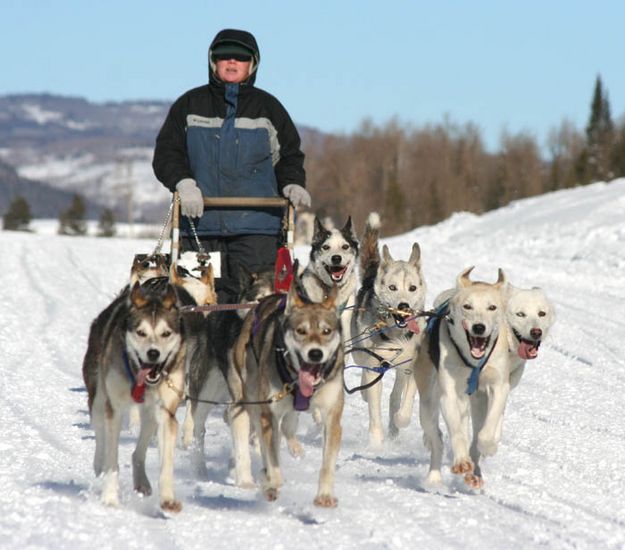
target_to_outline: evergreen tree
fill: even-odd
[[[586,160],[588,164],[586,171],[589,177],[584,183],[599,180],[607,180],[614,176],[611,170],[614,141],[614,126],[612,121],[607,91],[604,90],[600,76],[597,76],[591,106],[591,111],[588,124],[586,128],[587,148]]]
[[[100,237],[112,237],[116,234],[115,219],[114,214],[112,210],[108,208],[104,208],[102,211],[100,216],[97,235]]]
[[[31,220],[32,219],[29,204],[24,197],[17,196],[10,204],[8,209],[3,218],[3,228],[6,230],[28,231]]]
[[[59,218],[59,226],[58,233],[62,235],[68,235],[72,236],[83,235],[87,234],[87,228],[85,218],[86,209],[83,198],[80,194],[74,194],[70,207],[66,210],[61,212]]]

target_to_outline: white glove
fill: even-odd
[[[284,197],[288,199],[292,203],[295,208],[302,206],[311,207],[311,197],[307,190],[303,187],[297,184],[288,184],[283,188],[282,193]]]
[[[204,204],[202,194],[195,181],[189,177],[180,181],[176,186],[176,190],[178,191],[180,200],[181,212],[185,216],[197,218],[202,216],[204,211]]]

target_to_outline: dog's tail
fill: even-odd
[[[381,224],[379,214],[372,212],[368,216],[363,237],[361,242],[360,265],[360,271],[362,275],[362,287],[372,285],[377,273],[381,260],[378,246],[380,227]]]

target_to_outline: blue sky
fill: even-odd
[[[350,133],[366,118],[380,125],[396,117],[400,122],[417,126],[439,122],[447,115],[456,123],[475,122],[489,147],[497,148],[502,130],[532,132],[543,144],[549,130],[567,118],[582,130],[586,124],[595,76],[601,74],[616,119],[625,114],[625,72],[623,26],[625,19],[625,2],[618,0],[590,1],[564,0],[487,1],[477,0],[359,1],[319,0],[308,2],[260,0],[223,2],[192,0],[165,1],[155,0],[2,0],[1,9],[3,28],[0,38],[0,93],[47,92],[84,97],[93,101],[136,99],[173,100],[188,89],[204,83],[207,78],[207,47],[216,32],[229,26],[253,31],[260,45],[262,58],[257,85],[278,96],[296,122],[331,132]]]

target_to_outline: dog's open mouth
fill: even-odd
[[[155,385],[160,381],[163,364],[161,363],[154,364],[141,362],[141,367],[137,376],[137,385]]]
[[[473,336],[468,332],[466,332],[467,339],[469,343],[471,356],[475,359],[481,359],[485,355],[488,345],[490,341],[490,336],[486,337],[478,336]]]
[[[517,350],[518,356],[522,359],[526,360],[530,360],[535,359],[538,355],[539,348],[542,340],[536,340],[536,341],[523,338],[519,332],[513,329],[515,335],[519,342],[519,346]]]
[[[395,324],[398,328],[405,328],[407,325],[407,320],[409,316],[408,312],[407,311],[405,315],[404,315],[397,313],[392,314]]]
[[[298,379],[299,392],[305,397],[311,397],[315,388],[322,380],[322,364],[306,363],[302,363],[299,370]]]
[[[350,264],[347,264],[343,266],[334,266],[324,265],[326,270],[334,282],[338,283],[342,281],[347,272],[348,266]]]

